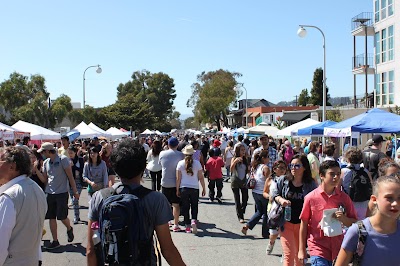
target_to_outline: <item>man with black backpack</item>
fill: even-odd
[[[123,265],[160,265],[153,240],[155,231],[158,239],[162,254],[170,265],[185,265],[171,238],[168,223],[172,218],[172,214],[170,206],[164,195],[143,187],[140,183],[146,164],[146,154],[143,147],[136,141],[129,139],[123,141],[112,152],[110,159],[111,163],[122,182],[114,184],[111,188],[102,189],[94,194],[90,203],[89,210],[87,257],[88,265]],[[95,227],[98,222],[98,229]]]
[[[382,136],[378,134],[379,135],[374,135],[372,139],[373,144],[368,148],[363,151],[363,162],[364,166],[371,174],[373,180],[375,180],[379,177],[378,170],[378,165],[381,159],[386,157],[387,155],[381,151],[382,145],[384,141],[384,140]]]

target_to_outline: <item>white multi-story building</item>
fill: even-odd
[[[400,106],[400,91],[396,91],[396,78],[400,79],[400,67],[396,67],[396,62],[400,63],[400,24],[400,0],[372,0],[373,12],[364,12],[352,18],[352,30],[354,50],[352,70],[354,77],[354,97],[353,102],[355,108],[360,107],[375,107],[382,108],[387,107]],[[357,85],[357,76],[365,76],[365,87],[360,89]],[[362,54],[357,54],[356,50],[361,48],[364,50]],[[363,100],[357,99],[356,95],[362,95]],[[374,75],[373,82],[368,78]],[[395,11],[396,4],[399,8],[398,12]],[[372,42],[373,44],[373,53],[372,50]]]
[[[400,106],[400,91],[395,88],[399,86],[400,71],[400,67],[396,67],[396,63],[400,65],[400,0],[373,0],[374,8],[374,49],[375,73],[375,84],[374,88],[375,96],[375,107],[379,107]],[[399,9],[396,11],[396,4]]]

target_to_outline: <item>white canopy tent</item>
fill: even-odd
[[[127,136],[127,134],[114,127],[110,127],[112,128],[109,128],[106,132],[111,135],[111,139],[114,140],[118,138],[122,138]]]
[[[268,134],[270,136],[276,137],[276,133],[280,130],[278,128],[274,127],[262,122],[263,123],[261,123],[254,127],[249,128],[248,131],[249,134],[260,134],[260,135],[264,134]]]
[[[60,140],[61,136],[61,134],[50,130],[40,126],[33,124],[20,120],[11,127],[21,132],[29,132],[30,134],[30,139],[32,140],[45,141],[49,141]]]
[[[88,138],[99,137],[104,136],[104,134],[95,130],[91,128],[83,121],[81,123],[74,128],[74,130],[76,130],[80,132],[78,139],[83,139]]]
[[[141,133],[141,134],[145,135],[149,135],[156,134],[154,132],[148,129],[146,129],[146,130]]]
[[[278,131],[276,134],[278,136],[297,136],[297,133],[298,129],[306,128],[307,127],[317,124],[321,123],[320,122],[309,118],[308,119],[301,121],[283,129]]]
[[[88,124],[88,128],[89,127],[94,130],[103,134],[102,136],[101,134],[102,137],[111,138],[111,135],[104,130],[99,127],[93,123],[92,122]]]

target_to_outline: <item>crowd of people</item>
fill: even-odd
[[[44,219],[49,220],[52,242],[44,248],[50,251],[60,247],[57,232],[57,219],[65,226],[68,242],[72,242],[74,238],[73,224],[81,223],[80,204],[89,204],[87,259],[88,265],[96,265],[100,261],[111,263],[134,258],[136,253],[125,254],[115,248],[121,235],[114,234],[114,242],[106,238],[106,205],[112,203],[109,196],[131,194],[141,200],[146,228],[146,239],[157,237],[161,253],[170,265],[185,265],[171,238],[171,231],[195,234],[201,229],[199,207],[200,198],[224,205],[223,186],[229,184],[232,190],[237,218],[242,227],[241,232],[244,236],[262,220],[262,237],[267,239],[266,254],[271,254],[279,236],[283,251],[283,265],[303,265],[310,255],[311,265],[347,265],[354,259],[353,265],[400,265],[400,254],[396,254],[396,244],[400,239],[399,221],[400,211],[400,165],[386,153],[380,152],[385,142],[381,135],[375,135],[363,150],[355,147],[347,147],[339,159],[336,144],[304,140],[291,142],[287,139],[275,140],[266,134],[252,140],[241,135],[236,138],[232,136],[181,135],[177,136],[130,138],[115,142],[97,139],[71,141],[65,136],[57,143],[42,143],[41,147],[29,146],[29,139],[1,148],[0,156],[0,216],[0,231],[4,237],[0,246],[0,264],[23,265],[41,265],[41,237],[47,232],[43,229]],[[97,229],[100,233],[102,246],[109,247],[108,255],[101,255],[95,240]],[[155,257],[157,250],[153,244],[148,258],[135,258],[152,261],[150,265],[157,265]],[[143,178],[146,174],[151,180],[151,190],[142,190]],[[88,194],[89,203],[79,202],[80,194],[85,187]],[[253,197],[255,205],[254,213],[248,209],[249,193]],[[27,239],[36,239],[28,246],[21,250],[20,244]],[[72,223],[68,217],[68,207],[73,209],[74,217]],[[250,218],[245,220],[246,210]]]

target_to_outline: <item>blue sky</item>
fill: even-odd
[[[164,72],[174,79],[177,96],[174,105],[181,114],[191,114],[191,110],[185,106],[191,94],[191,86],[200,72],[221,69],[243,73],[239,81],[247,88],[249,98],[263,98],[274,103],[284,100],[292,100],[304,88],[310,89],[314,70],[323,65],[322,35],[317,31],[309,28],[307,38],[301,39],[296,34],[299,23],[319,26],[326,34],[327,64],[327,83],[331,96],[351,96],[353,92],[353,77],[351,70],[353,51],[353,41],[351,33],[351,18],[362,12],[372,12],[372,0],[348,0],[260,1],[215,0],[189,1],[136,1],[132,0],[108,1],[77,0],[63,1],[28,1],[14,0],[0,2],[0,34],[1,38],[0,61],[0,81],[6,80],[11,72],[16,71],[25,75],[40,74],[46,78],[47,88],[53,99],[64,93],[71,97],[74,102],[82,102],[82,77],[84,69],[91,65],[101,64],[104,72],[97,74],[94,67],[86,72],[86,103],[98,108],[114,103],[116,99],[116,88],[119,83],[128,81],[134,71],[146,69],[152,72]],[[358,94],[363,94],[362,80],[359,76]],[[362,53],[363,39],[359,39],[358,55]]]

